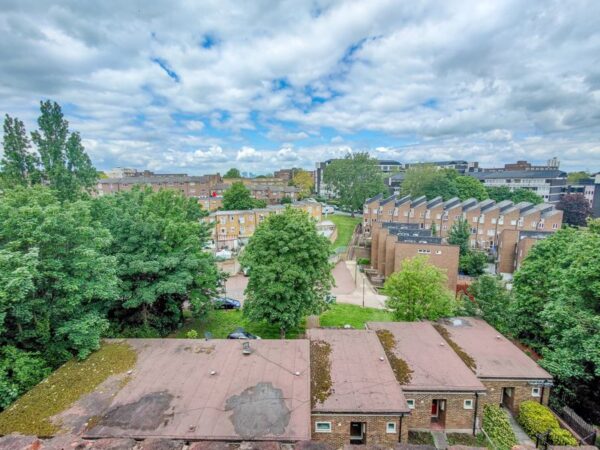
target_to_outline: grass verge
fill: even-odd
[[[361,217],[355,217],[353,218],[349,216],[339,215],[329,215],[326,220],[329,220],[335,224],[337,228],[337,238],[333,244],[333,248],[336,249],[340,247],[344,247],[348,245],[351,239],[354,230],[357,224],[361,222]]]
[[[185,325],[170,336],[172,338],[186,338],[187,331],[196,330],[199,338],[203,338],[205,332],[210,332],[214,338],[221,339],[226,338],[229,333],[240,327],[251,333],[259,336],[264,339],[279,339],[279,328],[265,322],[253,322],[243,315],[242,311],[232,310],[216,310],[208,313],[206,317],[199,319],[189,319]],[[342,327],[347,324],[358,329],[363,329],[366,322],[372,321],[376,322],[394,321],[390,312],[373,308],[363,308],[357,305],[341,304],[334,304],[330,309],[320,316],[320,326],[325,327]],[[285,338],[295,338],[304,333],[305,326],[303,322],[297,329],[289,330]]]
[[[93,353],[84,361],[71,360],[54,372],[47,378],[21,397],[8,408],[0,414],[0,435],[16,432],[28,435],[37,435],[41,437],[51,436],[60,431],[60,427],[51,422],[51,418],[65,410],[84,395],[90,393],[99,385],[112,375],[122,373],[134,367],[137,357],[136,353],[129,345],[122,343],[105,344],[97,351]]]
[[[460,445],[474,447],[487,447],[487,441],[483,433],[481,433],[475,436],[471,434],[463,433],[447,433],[447,440],[449,445]]]

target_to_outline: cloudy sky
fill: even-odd
[[[31,129],[35,124],[40,99],[52,98],[60,103],[73,129],[79,130],[96,167],[103,169],[120,166],[195,174],[226,170],[232,166],[259,174],[290,166],[314,167],[314,162],[355,150],[368,150],[378,158],[418,161],[456,159],[477,160],[487,166],[524,158],[538,163],[557,155],[564,170],[583,169],[600,170],[600,1],[533,0],[355,1],[254,0],[152,1],[46,1],[0,0],[0,112],[20,117]]]

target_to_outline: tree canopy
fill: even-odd
[[[535,204],[543,203],[543,198],[538,195],[534,192],[528,189],[521,188],[512,190],[506,186],[501,186],[497,187],[485,187],[490,199],[500,202],[506,200],[513,201],[515,204],[521,202],[529,202]]]
[[[184,303],[189,303],[192,313],[198,315],[206,310],[210,297],[216,294],[216,287],[220,276],[211,254],[201,251],[210,236],[207,226],[199,221],[201,211],[194,199],[185,197],[175,190],[164,190],[154,193],[149,188],[144,190],[137,189],[94,199],[93,214],[109,231],[113,237],[109,252],[116,260],[117,275],[120,279],[119,290],[119,299],[110,310],[110,315],[119,333],[130,328],[154,331],[163,336],[182,324]]]
[[[456,185],[457,171],[450,169],[442,169],[430,164],[425,164],[410,167],[405,173],[402,184],[401,191],[401,195],[410,195],[413,197],[426,196],[429,200],[439,196],[446,200],[458,196],[459,192]]]
[[[2,166],[2,176],[6,183],[12,183],[24,185],[31,185],[43,182],[56,191],[59,199],[64,200],[72,200],[78,198],[83,191],[92,191],[99,176],[82,144],[79,132],[70,132],[68,121],[64,118],[60,105],[49,100],[40,103],[40,115],[37,122],[40,129],[31,132],[31,140],[35,145],[37,153],[30,152],[30,143],[26,135],[25,127],[21,121],[6,115],[4,123],[4,133],[3,146],[5,150],[5,154],[1,162]]]
[[[333,282],[329,260],[331,252],[330,241],[318,233],[315,222],[303,211],[287,207],[283,213],[270,215],[255,231],[240,259],[240,263],[249,269],[250,276],[245,295],[244,312],[253,320],[277,324],[283,338],[287,330],[299,325],[302,319],[308,314],[318,314],[325,309],[325,297],[329,292]]]
[[[308,172],[300,169],[295,172],[291,182],[292,185],[300,189],[300,197],[304,198],[309,196],[312,192],[314,187],[314,180],[312,175]]]
[[[568,173],[567,180],[569,184],[576,184],[580,182],[580,181],[591,177],[591,173],[584,171],[575,171],[577,172],[572,172]]]
[[[582,193],[575,193],[573,194],[565,194],[557,204],[556,208],[563,211],[563,222],[575,226],[585,226],[588,218],[593,213],[589,202]]]
[[[386,281],[382,292],[387,296],[386,306],[392,310],[396,320],[405,321],[434,320],[451,315],[456,309],[455,295],[447,287],[447,276],[444,270],[429,263],[427,256],[417,256],[402,262],[401,270],[392,274]]]
[[[388,192],[388,188],[385,184],[376,159],[370,157],[368,153],[348,153],[345,158],[332,161],[325,169],[324,174],[324,182],[331,186],[339,200],[339,203],[342,208],[346,208],[353,212],[361,210],[365,200],[378,194]]]
[[[223,193],[223,210],[247,210],[266,206],[266,202],[252,198],[251,191],[240,181],[236,181]]]
[[[469,251],[470,246],[469,244],[469,240],[471,232],[470,227],[468,223],[465,218],[461,217],[453,223],[449,231],[448,238],[448,243],[452,245],[458,245],[460,248],[460,255],[462,256],[466,255]]]
[[[484,186],[480,181],[473,177],[469,176],[457,176],[454,181],[458,192],[458,196],[462,201],[472,198],[474,198],[480,201],[488,199],[489,197],[488,193]]]
[[[225,174],[223,177],[224,178],[241,178],[241,174],[239,170],[236,168],[230,168]]]

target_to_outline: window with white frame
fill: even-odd
[[[332,425],[331,422],[315,422],[315,432],[318,433],[330,433],[332,429]]]
[[[409,409],[414,409],[415,407],[415,400],[413,399],[407,399],[406,401]]]
[[[466,409],[473,409],[473,400],[471,399],[465,399],[463,403],[463,408]]]
[[[418,253],[421,254],[430,254],[431,252],[431,250],[427,249],[418,249]]]
[[[541,391],[539,387],[533,387],[531,391],[532,398],[533,397],[540,397],[540,395]]]
[[[436,255],[441,255],[442,253],[442,251],[440,250],[436,250]]]
[[[558,225],[559,224],[556,223],[552,224],[552,229],[558,229]]]
[[[472,222],[477,223],[478,219],[477,215],[476,217],[475,215],[472,219]]]
[[[396,422],[387,422],[386,425],[386,433],[390,434],[395,433],[396,433]]]
[[[497,222],[497,219],[496,218],[493,218],[492,217],[491,222],[494,226]]]

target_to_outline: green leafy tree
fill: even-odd
[[[223,194],[223,210],[247,210],[255,208],[265,207],[267,203],[261,200],[257,200],[252,197],[251,192],[242,182],[238,181],[233,183]]]
[[[68,121],[64,117],[60,106],[55,102],[49,101],[41,102],[41,114],[38,120],[39,130],[31,133],[32,139],[38,150],[40,157],[43,178],[51,188],[56,190],[61,201],[67,199],[72,200],[77,198],[82,191],[91,191],[94,187],[98,178],[98,174],[93,165],[82,144],[80,135],[76,132],[70,133]]]
[[[288,207],[283,213],[269,216],[256,230],[240,259],[240,263],[249,269],[249,282],[245,292],[246,296],[244,311],[252,320],[269,322],[277,325],[283,339],[287,330],[297,327],[305,316],[322,312],[326,308],[325,297],[332,285],[331,265],[329,259],[331,248],[328,239],[320,235],[317,231],[315,222],[305,212]]]
[[[584,171],[575,171],[577,172],[572,172],[568,173],[567,180],[569,184],[577,184],[583,180],[591,177],[591,173]]]
[[[464,256],[468,254],[470,246],[469,245],[469,240],[471,232],[469,225],[465,218],[461,217],[454,222],[449,231],[448,238],[448,243],[452,245],[458,245],[460,248],[460,256]]]
[[[35,154],[31,152],[31,146],[23,122],[16,118],[12,118],[7,114],[4,121],[3,156],[0,162],[1,175],[5,186],[24,185],[31,185],[40,182],[40,174],[38,168],[39,161]]]
[[[512,200],[512,192],[510,188],[506,186],[499,186],[497,187],[485,187],[488,194],[489,198],[497,202],[500,202],[506,200]]]
[[[515,299],[511,306],[512,317],[511,328],[518,338],[530,345],[544,357],[540,362],[554,377],[556,385],[554,389],[553,401],[568,404],[589,420],[596,423],[600,420],[600,412],[598,408],[600,397],[597,387],[600,383],[600,304],[600,240],[599,221],[590,221],[588,228],[579,230],[572,228],[560,230],[535,245],[525,259],[519,271],[515,273],[513,290]]]
[[[456,185],[456,180],[459,174],[454,170],[449,170],[441,169],[429,164],[424,164],[411,167],[406,171],[402,184],[401,195],[410,195],[413,197],[425,196],[430,199],[440,196],[445,200],[458,196],[459,192]]]
[[[49,374],[51,370],[41,356],[39,352],[27,352],[19,349],[13,346],[8,345],[0,348],[0,411],[6,408],[21,395],[26,392],[37,384]]]
[[[370,157],[368,153],[349,153],[342,159],[332,161],[325,169],[324,174],[324,182],[331,186],[338,198],[340,207],[349,209],[354,217],[354,211],[361,210],[365,200],[378,194],[388,192],[388,188],[385,184],[376,159]]]
[[[592,214],[592,210],[588,200],[587,200],[583,194],[579,193],[573,194],[565,194],[561,199],[557,205],[556,208],[563,211],[563,221],[569,225],[578,226],[586,226],[587,220]]]
[[[133,328],[154,329],[164,336],[183,322],[183,305],[189,303],[193,314],[198,316],[207,310],[207,305],[211,296],[215,295],[220,276],[213,257],[202,249],[209,237],[208,227],[200,221],[201,211],[194,200],[174,190],[162,190],[156,193],[148,189],[136,189],[129,192],[121,192],[115,195],[100,197],[94,201],[94,215],[111,233],[113,237],[110,253],[116,260],[117,273],[121,281],[119,300],[110,311],[111,319],[119,329]]]
[[[486,187],[486,190],[490,198],[498,202],[506,200],[513,201],[515,204],[521,202],[529,202],[535,204],[539,204],[543,202],[544,199],[531,190],[522,188],[512,190],[506,186],[500,186],[498,187]]]
[[[300,189],[300,197],[303,198],[308,197],[312,193],[314,186],[314,180],[312,175],[308,172],[299,168],[298,170],[295,170],[294,175],[291,182],[292,185]]]
[[[473,177],[467,176],[458,176],[454,181],[454,183],[458,192],[458,196],[462,201],[466,200],[470,198],[474,198],[480,201],[488,199],[489,197],[488,193],[484,186],[480,181]]]
[[[292,199],[290,197],[286,196],[281,199],[280,204],[290,204],[292,203]]]
[[[430,264],[426,256],[418,256],[402,262],[401,270],[394,273],[386,280],[383,291],[388,298],[385,305],[392,310],[396,320],[405,321],[433,320],[452,315],[458,305],[453,294],[447,287],[447,276],[444,270]]]
[[[467,293],[472,296],[477,305],[483,319],[500,331],[504,333],[510,331],[510,327],[511,319],[510,314],[511,296],[500,276],[488,275],[482,275],[473,283],[468,288]]]
[[[543,203],[543,198],[541,197],[531,190],[527,189],[520,188],[513,191],[510,199],[516,204],[522,202],[529,202],[533,204],[538,204]]]
[[[100,337],[107,328],[106,314],[118,295],[114,258],[105,255],[111,241],[110,233],[92,218],[88,201],[65,202],[61,204],[55,193],[45,187],[10,189],[0,196],[0,345],[11,345],[24,350],[40,352],[51,367],[55,367],[74,355],[83,358],[99,347]]]
[[[460,271],[467,275],[476,277],[484,273],[487,262],[487,256],[483,251],[478,251],[468,250],[466,254],[461,256],[460,255],[459,266]]]
[[[239,170],[236,168],[230,168],[225,174],[223,177],[224,178],[241,178],[241,174]]]

